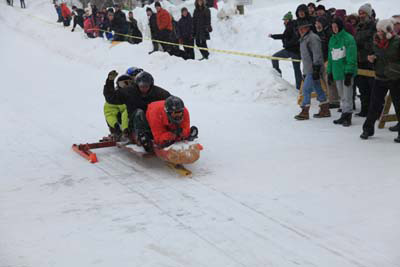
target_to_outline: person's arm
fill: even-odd
[[[184,115],[182,123],[180,125],[182,129],[182,132],[181,139],[186,140],[190,135],[190,118],[189,113],[186,107],[184,109]]]
[[[103,89],[103,94],[107,102],[111,104],[125,104],[126,101],[124,93],[123,95],[120,90],[115,90],[114,81],[118,74],[116,71],[111,71],[109,74]]]

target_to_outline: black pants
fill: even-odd
[[[371,77],[361,76],[356,76],[355,81],[356,85],[358,88],[360,93],[361,107],[361,112],[364,113],[368,113],[371,92],[373,87],[374,87],[374,83],[375,79]],[[359,63],[359,68],[361,69],[365,69],[370,70],[371,68],[369,64],[363,63]]]
[[[196,45],[200,48],[208,48],[207,45],[207,40],[196,39]],[[202,53],[203,58],[208,59],[209,55],[209,54],[208,50],[206,50],[200,49],[201,55]]]
[[[63,18],[63,25],[66,27],[70,26],[71,18],[69,17],[67,18]]]
[[[166,42],[170,42],[170,39],[171,31],[167,30],[161,30],[157,35],[157,39],[160,41]],[[172,49],[171,45],[162,43],[159,43],[162,47],[165,53],[166,52],[170,52]]]
[[[75,29],[76,25],[79,25],[82,29],[84,28],[84,24],[83,19],[82,17],[74,16],[73,25],[73,29]]]
[[[20,0],[21,8],[26,8],[25,1],[24,0]]]
[[[384,107],[385,101],[385,97],[389,90],[392,100],[393,104],[395,108],[397,118],[400,122],[400,80],[394,81],[387,81],[375,80],[375,84],[371,93],[371,101],[369,107],[368,113],[365,123],[364,121],[363,129],[366,130],[374,129],[375,122],[379,119],[382,113]]]
[[[184,47],[184,50],[186,54],[186,59],[195,59],[195,57],[194,48]],[[192,38],[183,38],[183,45],[194,46],[194,39]]]
[[[153,51],[159,51],[159,43],[157,42],[152,41],[154,42],[152,42],[153,46]],[[151,33],[151,37],[153,40],[158,38],[157,35],[158,37],[157,33]]]

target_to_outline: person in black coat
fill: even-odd
[[[282,40],[284,49],[279,51],[273,55],[275,57],[296,59],[301,60],[300,51],[299,37],[296,31],[296,24],[293,20],[292,12],[288,12],[283,18],[285,26],[285,30],[283,34],[270,34],[269,37],[278,40]],[[292,62],[296,81],[296,87],[299,91],[301,85],[302,79],[302,74],[300,64],[300,62]],[[279,67],[279,60],[272,60],[272,64],[274,69],[281,75],[282,73]]]
[[[157,21],[157,16],[149,6],[146,10],[147,16],[149,20],[149,23],[151,35],[151,39],[157,39],[158,30]],[[149,53],[152,53],[159,50],[159,43],[153,41],[153,50]]]
[[[71,31],[74,32],[76,25],[79,25],[83,30],[84,26],[84,20],[83,16],[85,13],[86,12],[82,9],[75,6],[72,7],[73,12],[72,13],[74,17],[73,22],[73,27]]]
[[[130,11],[128,14],[128,25],[129,27],[128,34],[134,37],[128,37],[128,42],[132,44],[138,44],[142,42],[142,34],[139,29],[137,25],[137,21],[135,20],[133,16],[133,12]]]
[[[115,10],[114,15],[112,19],[110,19],[111,25],[111,29],[115,32],[113,40],[116,41],[124,41],[126,40],[126,36],[125,36],[128,32],[128,25],[125,13],[123,12],[118,4],[114,5],[116,12]]]
[[[193,16],[193,24],[194,36],[196,40],[196,45],[200,48],[207,48],[207,40],[210,40],[210,32],[212,32],[210,11],[208,7],[206,7],[204,0],[196,0],[195,4],[195,8]],[[203,58],[199,60],[208,59],[209,55],[209,51],[200,49]]]
[[[177,32],[180,45],[181,44],[190,46],[194,46],[193,29],[193,20],[191,15],[185,6],[181,11],[181,18],[178,23],[178,28]],[[186,58],[189,59],[195,59],[194,49],[189,47],[184,47],[184,49],[186,53]]]

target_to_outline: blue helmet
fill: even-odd
[[[143,69],[135,67],[130,67],[126,72],[126,74],[132,77],[136,77],[140,72],[143,72]]]

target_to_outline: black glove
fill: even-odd
[[[114,81],[112,80],[116,80],[115,79],[118,75],[118,73],[114,70],[110,72],[109,71],[108,78],[108,79]]]
[[[351,86],[353,74],[347,73],[346,75],[345,73],[345,78],[344,85],[348,87]]]
[[[331,73],[329,74],[328,75],[328,85],[332,85],[334,81],[333,76],[333,74]]]
[[[188,141],[192,141],[197,138],[198,138],[198,128],[194,126],[193,125],[190,129],[190,134],[188,138],[187,139]]]
[[[314,81],[319,81],[320,79],[320,72],[321,66],[319,65],[313,65],[313,70],[312,77]]]
[[[73,32],[74,32],[75,29],[74,28],[70,31]]]

